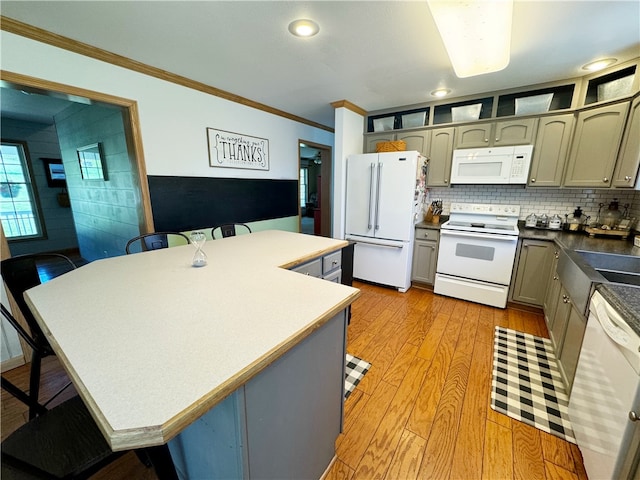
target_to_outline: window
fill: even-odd
[[[307,201],[308,189],[308,168],[303,166],[300,170],[300,205],[305,206]]]
[[[35,193],[32,183],[26,148],[22,142],[8,142],[2,141],[0,149],[0,218],[5,235],[10,240],[43,237],[43,230],[38,211]]]

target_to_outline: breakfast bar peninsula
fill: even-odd
[[[360,290],[302,273],[336,267],[344,241],[280,231],[265,231],[208,242],[203,246],[209,265],[197,268],[190,263],[196,248],[186,245],[96,261],[26,292],[25,297],[64,367],[113,450],[168,444],[179,476],[185,479],[239,478],[320,478],[335,457],[334,443],[342,426],[347,308],[357,297]]]

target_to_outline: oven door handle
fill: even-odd
[[[441,229],[440,232],[441,236],[461,237],[468,238],[474,238],[486,240],[494,240],[510,242],[517,242],[519,236],[515,235],[507,235],[493,234],[479,233],[463,231],[456,231]]]

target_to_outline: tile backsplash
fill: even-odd
[[[624,205],[629,204],[629,215],[637,220],[640,219],[640,191],[631,190],[569,189],[529,188],[518,185],[458,185],[448,188],[428,188],[428,202],[438,198],[443,200],[443,215],[449,215],[451,202],[499,204],[511,204],[520,205],[521,209],[519,219],[523,220],[531,213],[540,214],[545,213],[550,216],[557,213],[564,219],[564,215],[572,213],[577,206],[581,207],[585,215],[589,215],[591,223],[596,220],[600,204],[604,204],[601,211],[604,216],[609,204],[614,198],[618,199],[620,211],[624,211]]]

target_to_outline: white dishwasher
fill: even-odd
[[[569,404],[569,415],[578,445],[582,453],[587,474],[591,480],[617,479],[624,480],[638,477],[638,446],[640,442],[640,401],[639,392],[640,358],[640,338],[597,290],[591,297],[588,320]]]

